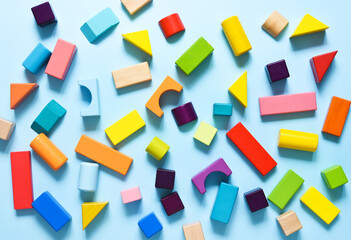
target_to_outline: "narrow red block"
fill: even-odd
[[[159,25],[166,39],[180,32],[185,30],[185,28],[177,12],[164,18],[159,21]]]
[[[168,216],[169,216],[178,212],[184,209],[184,206],[177,192],[175,192],[171,194],[162,198],[161,201],[162,204]]]
[[[227,132],[227,135],[240,150],[249,160],[256,168],[262,175],[265,175],[274,168],[277,164],[275,161],[260,144],[243,125],[240,121],[232,129]]]
[[[24,151],[22,152],[11,152],[11,165],[12,179],[13,193],[14,209],[25,209],[32,208],[33,196],[32,176],[31,165],[31,158],[30,151]]]

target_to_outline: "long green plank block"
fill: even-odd
[[[188,75],[198,66],[211,54],[214,49],[203,37],[200,37],[182,56],[174,63],[187,75]]]
[[[281,209],[283,209],[297,191],[300,188],[304,181],[304,179],[302,178],[292,170],[288,170],[287,172],[273,190],[268,197],[269,200]]]

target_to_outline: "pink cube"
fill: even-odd
[[[139,187],[137,186],[135,187],[121,191],[122,200],[124,204],[125,204],[139,200],[142,198]]]

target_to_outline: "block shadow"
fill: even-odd
[[[325,38],[325,31],[321,31],[323,32],[319,32],[305,35],[292,38],[289,38],[293,51],[297,51],[312,47],[316,47],[324,44]]]
[[[278,147],[278,152],[280,157],[289,158],[293,158],[297,159],[304,160],[312,161],[314,158],[314,154],[318,154],[316,152],[312,152],[297,150],[285,148]]]
[[[286,86],[287,80],[286,78],[275,82],[270,83],[270,85],[273,95],[277,95],[284,94],[286,91]]]
[[[125,204],[121,201],[121,203],[123,206],[125,212],[127,216],[130,216],[140,214],[142,210],[142,199],[140,200]]]
[[[168,38],[165,38],[168,43],[172,44],[176,42],[185,34],[185,30],[183,31],[178,33]]]
[[[254,224],[258,224],[263,223],[267,216],[266,217],[267,213],[266,214],[267,210],[267,209],[269,207],[267,207],[263,209],[261,209],[255,212],[250,212],[252,211],[248,210],[251,222]],[[248,206],[245,207],[249,208]],[[247,206],[247,203],[246,204]]]
[[[218,129],[227,130],[229,127],[230,117],[232,116],[218,116],[214,115],[213,118],[215,123],[215,127]]]
[[[221,31],[222,33],[222,35],[229,51],[230,51],[234,59],[237,66],[237,67],[241,68],[245,66],[247,64],[251,57],[250,52],[245,53],[239,56],[235,56],[235,55],[230,45],[229,41],[228,41],[224,32],[225,31]]]
[[[32,158],[42,166],[46,171],[50,173],[51,177],[52,175],[56,181],[60,181],[65,175],[67,175],[68,170],[66,170],[68,167],[69,161],[62,165],[62,167],[56,171],[53,170],[38,154],[33,150],[32,149],[31,154]]]
[[[143,62],[147,61],[151,69],[152,60],[152,56],[151,56],[144,52],[140,49],[127,41],[123,39],[123,43],[125,51],[130,55],[134,56],[138,61],[139,62]],[[126,65],[125,67],[127,67]]]
[[[95,196],[95,192],[91,192],[83,191],[79,190],[80,194],[80,198],[82,201],[83,202],[94,202]]]
[[[44,40],[45,40],[53,35],[55,35],[54,34],[56,30],[57,21],[54,22],[50,24],[43,27],[38,26],[34,20],[33,23],[36,27],[41,39]]]
[[[275,121],[290,120],[302,118],[307,118],[314,117],[315,115],[315,111],[308,111],[304,112],[300,112],[281,114],[271,115],[261,116],[261,121],[264,122]]]
[[[340,137],[333,135],[323,132],[322,133],[322,137],[326,140],[331,141],[336,143],[340,142],[341,137],[342,139],[342,134]]]
[[[82,117],[84,128],[85,131],[92,131],[97,129],[99,125],[100,121],[100,116],[90,116],[88,117]]]

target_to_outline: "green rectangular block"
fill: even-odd
[[[321,174],[325,182],[330,189],[334,189],[342,185],[347,183],[348,181],[347,177],[346,177],[345,173],[340,165],[334,165],[322,171]]]
[[[304,179],[302,178],[292,170],[288,170],[287,172],[273,190],[268,197],[269,200],[281,209],[283,209],[297,191],[300,188],[304,181]]]
[[[203,37],[201,37],[181,56],[175,63],[178,67],[184,71],[184,73],[188,75],[210,55],[214,49]]]

